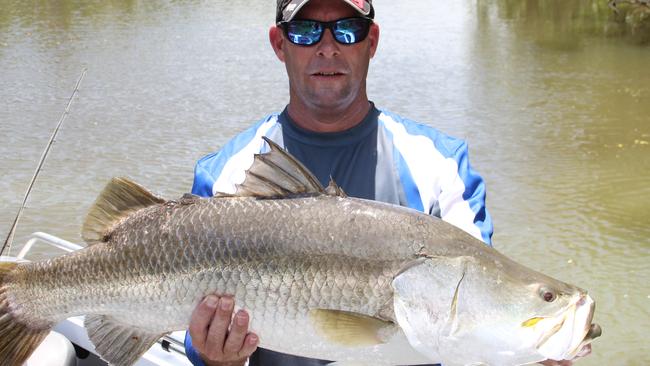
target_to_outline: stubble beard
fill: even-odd
[[[311,85],[305,88],[303,94],[292,93],[292,96],[299,98],[306,107],[310,107],[326,111],[335,111],[344,110],[352,104],[364,91],[363,84],[355,85],[348,79],[345,83],[334,85]]]

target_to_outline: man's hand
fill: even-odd
[[[259,339],[256,334],[248,332],[249,316],[245,310],[239,310],[233,318],[234,300],[230,297],[220,297],[213,295],[207,295],[195,309],[190,320],[189,330],[193,345],[207,366],[235,366],[244,365],[249,356],[256,350]]]
[[[584,346],[576,356],[573,360],[561,360],[563,361],[547,360],[539,363],[545,366],[572,366],[577,359],[589,355],[591,352],[591,344],[587,344],[589,345]]]

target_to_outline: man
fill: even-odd
[[[349,196],[377,200],[410,207],[442,218],[489,244],[492,233],[492,222],[485,208],[485,190],[483,180],[469,166],[466,143],[377,108],[366,95],[366,78],[370,60],[376,52],[379,39],[379,26],[373,22],[374,10],[370,0],[278,0],[276,23],[269,31],[270,42],[279,60],[285,64],[290,84],[290,102],[282,113],[268,116],[230,141],[217,153],[205,157],[196,164],[193,194],[210,197],[216,192],[233,193],[253,161],[253,155],[265,149],[261,136],[267,136],[284,147],[314,173],[325,186],[331,176]],[[234,300],[228,296],[220,297],[212,295],[200,303],[193,314],[186,342],[187,355],[195,365],[243,365],[250,356],[250,365],[322,365],[328,362],[291,356],[256,348],[260,337],[248,331],[249,315],[242,309],[233,316]]]

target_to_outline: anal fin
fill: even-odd
[[[88,332],[89,337],[99,355],[112,366],[131,366],[164,334],[155,334],[138,329],[121,323],[112,317],[101,315],[90,315],[85,318],[85,326]]]

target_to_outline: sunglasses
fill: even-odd
[[[368,35],[372,19],[363,17],[351,17],[329,22],[324,22],[313,20],[294,20],[282,22],[278,24],[284,31],[289,41],[294,44],[302,46],[309,46],[314,45],[321,41],[323,34],[326,29],[330,29],[335,40],[340,44],[349,45],[362,42]]]

